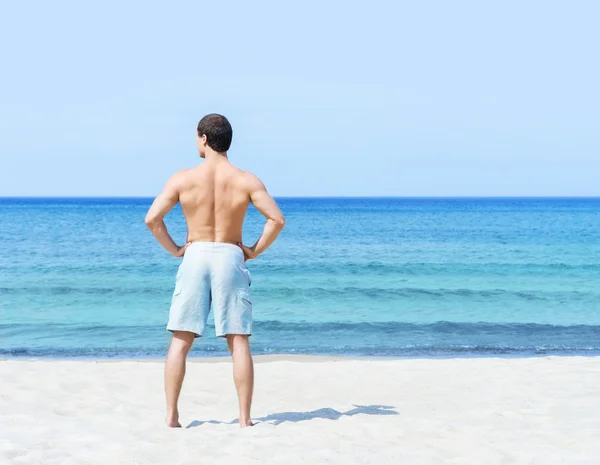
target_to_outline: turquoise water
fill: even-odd
[[[413,355],[577,353],[600,353],[600,199],[278,199],[288,224],[277,243],[263,256],[247,264],[253,276],[255,334],[252,338],[255,353],[302,353],[368,355]],[[0,199],[0,354],[7,356],[155,356],[164,354],[170,337],[164,330],[178,261],[162,250],[144,226],[143,219],[152,199]],[[225,346],[210,327],[208,336],[194,345],[196,354],[225,354]],[[245,242],[252,243],[262,231],[263,219],[252,209],[244,227]],[[185,225],[179,209],[166,218],[173,237],[181,244],[185,239]]]

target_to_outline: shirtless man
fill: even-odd
[[[169,179],[162,193],[155,199],[145,219],[146,224],[160,244],[175,257],[184,257],[178,271],[167,328],[173,335],[165,366],[165,386],[167,406],[166,424],[170,427],[179,427],[178,400],[185,373],[187,355],[195,338],[203,335],[211,304],[214,312],[216,335],[227,339],[227,344],[233,358],[233,375],[239,401],[239,423],[241,427],[252,426],[250,413],[254,382],[253,364],[248,338],[252,331],[252,306],[249,286],[252,279],[244,261],[256,258],[272,244],[285,224],[283,215],[261,181],[251,173],[242,171],[231,164],[227,155],[232,139],[232,128],[225,116],[210,114],[201,119],[197,129],[197,146],[200,157],[206,161],[193,168],[179,172]],[[267,219],[263,234],[251,248],[242,244],[242,226],[250,201]],[[163,218],[180,201],[187,224],[188,234],[185,246],[177,246],[167,231]]]

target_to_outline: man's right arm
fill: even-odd
[[[248,178],[249,196],[252,203],[267,220],[262,234],[256,243],[251,247],[247,247],[240,243],[239,246],[243,249],[246,259],[252,259],[263,253],[275,240],[285,225],[285,220],[282,213],[277,204],[267,191],[263,183],[255,176],[248,173]]]
[[[164,218],[179,201],[179,191],[182,180],[182,175],[180,171],[170,178],[162,192],[156,197],[145,218],[145,222],[159,243],[169,252],[178,258],[184,255],[187,245],[181,247],[177,246],[169,234],[166,226],[164,222]]]

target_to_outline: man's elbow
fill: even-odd
[[[273,224],[275,225],[277,229],[282,230],[284,227],[286,223],[285,219],[282,215],[272,219]]]
[[[160,223],[160,219],[157,218],[153,216],[147,215],[144,221],[146,225],[150,230],[154,230]]]

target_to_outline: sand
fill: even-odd
[[[173,430],[165,427],[161,361],[42,361],[10,360],[0,361],[0,464],[9,464],[235,464],[462,464],[492,465],[497,464],[600,464],[600,357],[559,357],[512,359],[458,359],[360,360],[279,357],[259,360],[253,414],[259,425],[243,430],[231,421],[237,417],[237,401],[231,378],[231,362],[221,359],[208,364],[198,359],[189,363],[180,406],[183,429]]]

